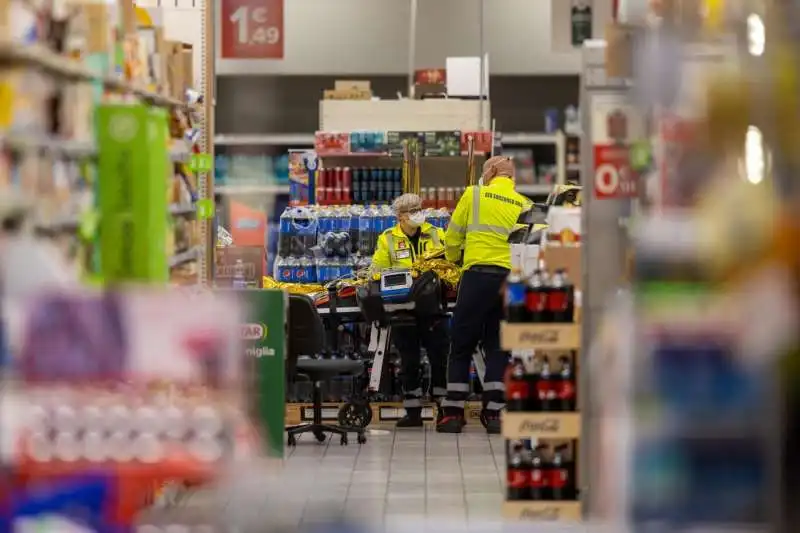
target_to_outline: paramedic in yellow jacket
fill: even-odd
[[[421,362],[420,344],[426,348],[431,370],[431,393],[438,402],[446,393],[446,368],[450,339],[447,317],[418,321],[416,326],[393,327],[392,338],[400,354],[404,397],[403,403],[406,413],[397,423],[397,427],[423,427],[422,413]],[[372,259],[372,270],[377,271],[389,268],[409,268],[416,258],[427,252],[444,248],[444,231],[426,222],[422,209],[420,197],[415,194],[404,194],[394,201],[393,208],[397,216],[398,223],[381,234],[377,241],[376,251]]]
[[[503,377],[509,355],[500,348],[500,324],[503,314],[502,288],[511,268],[511,251],[508,238],[517,225],[520,214],[532,208],[532,202],[515,191],[514,166],[509,157],[491,157],[485,164],[479,185],[468,187],[456,206],[445,236],[445,256],[451,261],[463,260],[463,268],[452,325],[453,343],[448,367],[447,396],[442,402],[443,415],[437,424],[437,432],[460,433],[465,422],[464,409],[469,389],[469,373],[473,354],[480,341],[486,355],[486,367],[482,393],[484,419],[488,433],[500,433],[500,413],[505,406]]]

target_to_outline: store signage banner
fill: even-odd
[[[284,0],[221,0],[221,26],[220,30],[221,54],[222,59],[284,59]]]
[[[644,137],[644,124],[641,114],[622,95],[596,95],[592,97],[592,134],[594,165],[594,197],[598,199],[607,199],[633,197],[637,196],[638,175],[630,168],[630,148],[633,142]]]
[[[246,320],[240,327],[245,353],[246,366],[250,369],[249,391],[251,411],[266,447],[265,451],[271,456],[283,458],[285,403],[285,355],[286,345],[287,295],[281,290],[246,290],[239,293],[244,301],[247,311]]]

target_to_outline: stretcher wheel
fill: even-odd
[[[341,437],[340,444],[341,446],[345,446],[348,445],[348,438],[346,435],[342,435]]]
[[[293,447],[297,445],[297,442],[295,436],[290,434],[287,438],[287,445]]]
[[[481,410],[479,419],[481,423],[484,428],[487,428],[488,424],[488,419],[487,419],[485,410]]]
[[[372,411],[369,404],[359,403],[346,403],[340,407],[338,414],[338,424],[345,427],[366,428],[371,423],[373,416]]]
[[[365,434],[361,433],[359,433],[357,437],[357,442],[360,444],[364,444],[367,442],[367,438]]]

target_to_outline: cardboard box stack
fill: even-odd
[[[370,83],[369,81],[336,80],[334,89],[330,90],[325,90],[323,98],[327,100],[370,100],[373,96]]]

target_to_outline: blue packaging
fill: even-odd
[[[524,281],[521,278],[513,281],[509,279],[506,284],[506,302],[507,306],[524,306],[526,298],[526,286]]]

